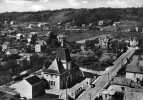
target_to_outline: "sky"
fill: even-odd
[[[135,7],[143,7],[143,0],[0,0],[0,12],[10,12],[14,11],[18,12],[29,11],[35,11],[48,10],[52,10],[66,8],[94,8],[105,7],[118,8]]]

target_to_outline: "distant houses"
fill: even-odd
[[[17,75],[14,75],[13,74],[11,70],[12,78],[15,82],[11,84],[11,88],[15,90],[19,93],[21,97],[25,97],[28,99],[32,99],[40,95],[45,92],[48,93],[49,91],[53,94],[55,94],[54,91],[59,91],[58,95],[60,96],[60,93],[63,93],[73,99],[77,98],[78,96],[90,86],[93,88],[95,84],[91,84],[91,79],[96,80],[94,79],[98,77],[89,77],[78,67],[80,66],[75,63],[77,63],[75,59],[72,60],[70,53],[71,50],[64,45],[68,42],[64,43],[66,39],[66,35],[64,34],[59,34],[58,36],[54,34],[50,30],[49,31],[50,27],[47,23],[32,23],[27,25],[31,29],[40,29],[40,32],[35,31],[23,32],[16,32],[17,34],[12,35],[8,35],[9,37],[9,41],[7,42],[2,43],[2,50],[5,56],[9,57],[9,55],[18,55],[19,57],[18,59],[14,59],[18,65],[19,66],[14,65],[15,70],[13,72],[18,70],[20,72],[16,72]],[[108,35],[103,35],[80,41],[78,42],[84,42],[84,45],[80,46],[76,47],[79,49],[79,54],[81,57],[85,57],[88,58],[89,56],[94,63],[98,58],[95,57],[93,58],[95,52],[91,50],[95,50],[95,51],[99,49],[103,50],[109,47],[110,36],[107,34]],[[126,72],[126,78],[128,78],[134,81],[142,81],[143,79],[143,75],[141,71],[137,72],[134,68],[138,68],[138,62],[133,65],[133,71],[132,71],[131,67],[127,67]],[[72,26],[66,29],[73,30],[80,30],[85,29],[86,31],[86,24],[82,24],[82,28],[77,26]],[[137,46],[138,42],[134,39],[129,41],[130,45],[130,46],[134,47]],[[22,69],[27,69],[28,67],[28,72],[27,74],[23,76],[25,72],[19,73],[24,70]],[[52,43],[53,42],[48,42],[53,39],[54,40],[53,44],[57,42],[57,46],[53,47]],[[14,79],[15,76],[21,77],[19,81],[15,80]],[[99,22],[99,26],[104,26],[104,21]],[[42,33],[46,28],[49,32]],[[90,73],[91,76],[96,76],[94,71],[92,74]],[[96,67],[99,65],[95,63],[92,67]],[[45,88],[45,82],[47,83],[46,86],[49,88]],[[142,70],[141,66],[139,66],[139,70]],[[88,44],[87,48],[83,47]],[[46,59],[50,59],[49,63]],[[88,60],[83,61],[88,63]],[[138,29],[136,26],[136,31],[138,31]],[[67,91],[67,95],[66,93],[62,91]],[[112,95],[114,92],[110,91]],[[102,54],[102,51],[98,53]],[[33,71],[37,70],[39,71],[33,72]],[[49,46],[47,45],[52,45],[52,46],[47,47]],[[22,29],[19,31],[23,31]],[[24,39],[20,39],[23,38],[24,36]],[[68,46],[71,47],[72,49],[72,46]],[[37,63],[38,61],[38,64],[34,64]],[[3,62],[6,63],[6,61]],[[92,22],[91,25],[92,27]]]

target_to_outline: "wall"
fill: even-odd
[[[40,96],[43,92],[44,94],[44,84],[43,86],[42,82],[39,82],[35,84],[32,86],[32,97]]]
[[[75,99],[76,98],[84,91],[90,86],[89,84],[91,79],[90,78],[86,78],[86,79],[72,87],[69,91],[68,93],[69,95],[70,96]]]
[[[60,89],[62,89],[66,88],[66,80],[67,74],[62,74],[60,78]]]
[[[126,72],[126,78],[133,80],[135,80],[135,77],[134,73],[132,73]]]
[[[25,97],[29,99],[32,99],[32,87],[27,81],[23,80],[23,81],[13,84],[11,87],[16,89],[17,92],[21,94],[20,95],[21,97]]]

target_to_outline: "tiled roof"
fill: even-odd
[[[36,77],[37,76],[34,76],[30,77],[26,79],[24,79],[32,85],[41,81],[40,78]]]

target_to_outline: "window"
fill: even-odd
[[[70,94],[73,96],[74,96],[74,93]]]
[[[50,85],[55,85],[55,81],[50,81],[50,83],[49,81]]]
[[[55,81],[53,81],[53,85],[55,85]]]
[[[53,85],[53,81],[51,81],[51,85]]]

